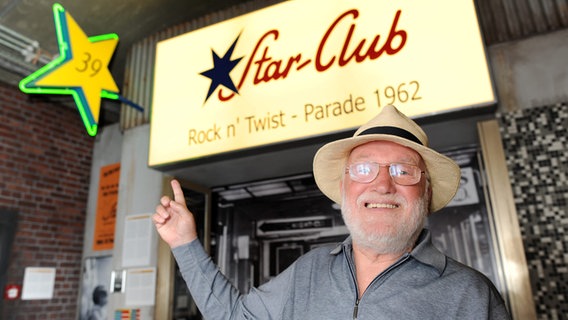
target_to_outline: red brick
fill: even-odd
[[[22,284],[25,267],[53,267],[57,268],[56,285],[53,299],[47,300],[4,301],[0,319],[21,319],[25,320],[42,319],[74,319],[81,282],[81,266],[83,239],[91,164],[91,157],[94,138],[87,135],[76,108],[51,103],[38,95],[33,98],[19,91],[16,87],[0,84],[0,133],[2,142],[0,148],[0,209],[18,212],[18,220],[16,234],[11,251],[6,283]]]

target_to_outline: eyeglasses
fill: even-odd
[[[381,166],[388,167],[390,176],[396,184],[406,186],[414,185],[418,183],[425,172],[421,170],[418,166],[402,163],[398,163],[382,164],[374,162],[360,162],[354,163],[346,167],[346,173],[349,173],[350,178],[354,181],[361,183],[370,183],[377,177]]]

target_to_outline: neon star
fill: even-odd
[[[87,36],[68,12],[59,4],[54,4],[53,9],[57,39],[59,47],[59,57],[38,70],[20,82],[20,90],[27,93],[50,94],[65,94],[72,95],[74,99],[88,133],[92,136],[96,135],[100,111],[102,97],[117,99],[119,90],[108,68],[109,63],[118,43],[118,36],[112,33],[91,37]]]
[[[201,73],[200,74],[207,77],[211,79],[211,84],[205,100],[206,102],[219,85],[222,85],[229,89],[238,94],[238,90],[231,79],[229,74],[232,70],[240,61],[242,57],[235,60],[231,60],[231,55],[232,55],[239,37],[237,37],[229,49],[226,53],[221,59],[216,52],[212,50],[214,67],[208,70]]]

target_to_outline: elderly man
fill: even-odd
[[[164,196],[152,219],[160,235],[170,246],[193,297],[206,319],[509,319],[503,300],[491,282],[482,274],[443,255],[431,244],[430,233],[423,227],[428,214],[444,207],[453,197],[459,185],[460,169],[453,161],[429,148],[426,135],[419,126],[392,106],[387,106],[374,118],[357,130],[353,137],[335,141],[323,146],[315,155],[313,167],[316,183],[324,194],[341,205],[343,217],[351,236],[338,246],[317,248],[307,253],[274,279],[246,294],[238,292],[218,270],[199,243],[192,214],[188,211],[179,183],[173,180],[174,201]]]

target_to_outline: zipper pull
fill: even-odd
[[[358,316],[358,310],[359,298],[358,298],[355,303],[354,309],[353,312],[353,320],[356,320]]]

